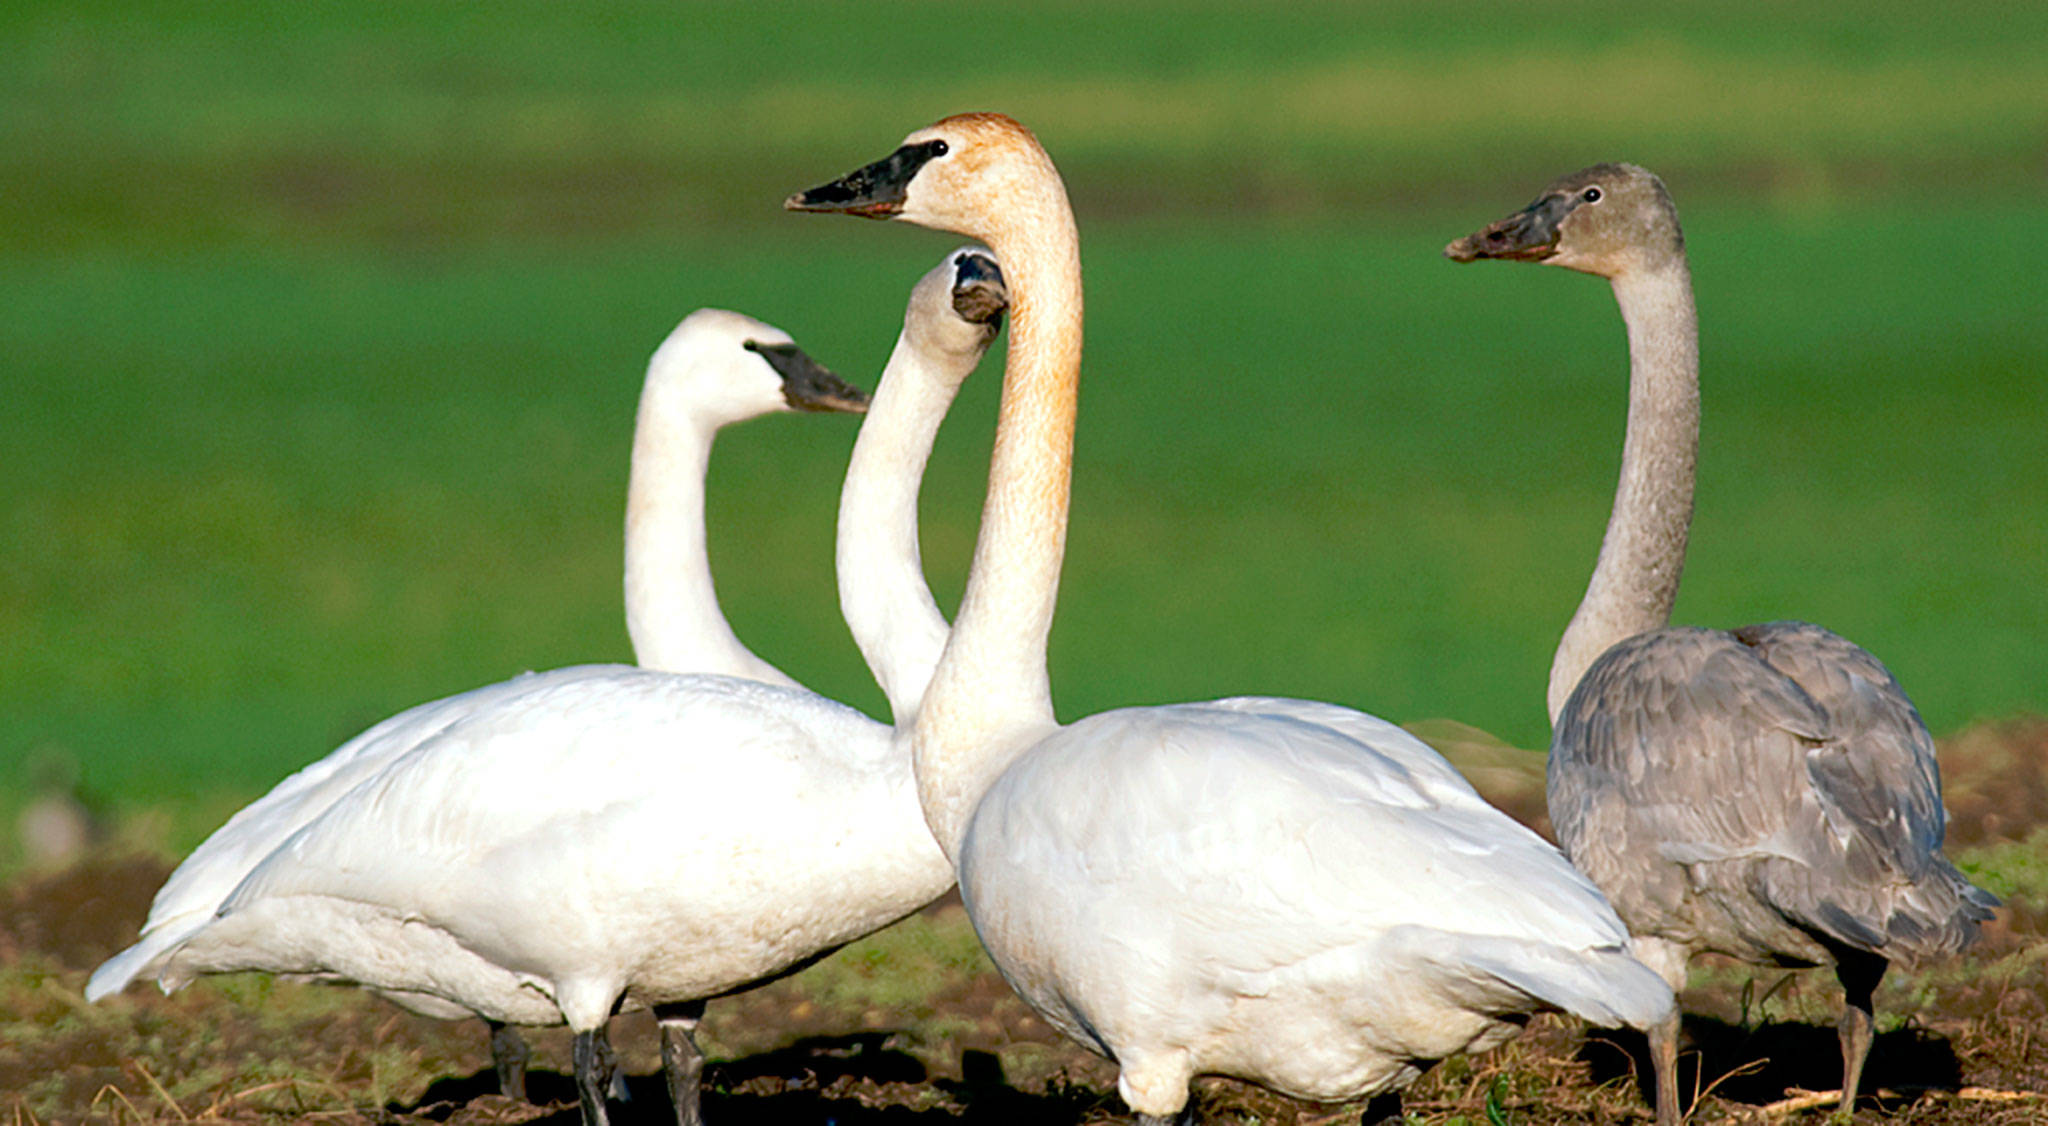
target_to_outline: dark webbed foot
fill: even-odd
[[[667,1005],[656,1005],[653,1010],[661,1031],[663,1067],[678,1126],[702,1126],[701,1093],[704,1058],[694,1039],[694,1032],[700,1023],[705,1007],[701,1000]]]
[[[584,1126],[609,1126],[605,1100],[615,1066],[615,1059],[609,1045],[606,1029],[602,1026],[589,1032],[580,1032],[575,1035],[573,1056],[575,1077]]]
[[[494,1069],[503,1097],[524,1102],[527,1098],[526,1085],[526,1073],[530,1055],[530,1049],[520,1032],[514,1027],[495,1021],[487,1021]]]

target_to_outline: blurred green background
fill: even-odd
[[[1599,159],[1630,159],[1662,172],[1684,211],[1702,312],[1706,415],[1697,527],[1678,620],[1727,626],[1790,615],[1827,623],[1889,661],[1937,732],[2048,705],[2048,4],[1721,0],[1646,12],[1640,3],[879,3],[113,3],[20,1],[0,10],[0,450],[0,812],[23,801],[31,774],[75,766],[86,794],[115,816],[166,809],[169,844],[188,846],[240,803],[386,713],[528,669],[630,657],[619,610],[619,531],[633,409],[647,353],[690,308],[720,304],[778,323],[835,368],[868,383],[894,341],[907,288],[955,238],[778,210],[782,196],[887,153],[905,133],[951,111],[1001,108],[1031,125],[1065,171],[1082,226],[1090,311],[1072,536],[1052,661],[1061,714],[1254,690],[1337,700],[1401,721],[1449,716],[1540,747],[1547,658],[1596,552],[1619,454],[1626,378],[1624,339],[1606,286],[1562,271],[1444,263],[1441,244],[1527,201],[1548,178]],[[779,417],[728,433],[713,461],[711,541],[726,611],[752,647],[820,691],[880,710],[835,609],[829,537],[851,421]],[[926,558],[943,604],[954,602],[974,529],[1001,350],[955,410],[926,487]]]

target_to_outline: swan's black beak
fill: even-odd
[[[1561,221],[1571,211],[1575,198],[1562,194],[1554,194],[1538,200],[1527,207],[1476,232],[1452,242],[1444,248],[1443,255],[1455,261],[1466,262],[1482,259],[1502,259],[1540,262],[1556,255]]]
[[[901,212],[910,182],[927,162],[947,151],[947,142],[935,139],[917,144],[906,144],[884,159],[870,164],[827,184],[792,195],[785,200],[785,209],[795,211],[838,212],[878,219],[892,218]]]
[[[782,377],[784,397],[791,407],[800,411],[866,413],[870,398],[864,391],[846,384],[836,375],[815,361],[794,344],[764,344],[748,340],[743,347],[762,356]]]
[[[1006,284],[999,266],[991,255],[976,252],[958,254],[955,259],[955,279],[952,291],[952,300],[955,313],[968,322],[995,327],[999,325],[1008,303]]]

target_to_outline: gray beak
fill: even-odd
[[[1466,262],[1482,259],[1499,259],[1529,261],[1542,261],[1556,254],[1560,223],[1575,203],[1574,197],[1558,194],[1539,199],[1526,208],[1447,245],[1442,253],[1454,261]]]
[[[869,396],[859,389],[848,385],[793,344],[763,344],[748,340],[743,347],[761,356],[782,376],[784,398],[796,411],[866,413]]]

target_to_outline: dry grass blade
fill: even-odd
[[[1974,1101],[2007,1102],[2031,1101],[2043,1098],[2043,1094],[2039,1092],[2008,1090],[1979,1087],[1965,1087],[1953,1093],[1954,1097],[1960,1100]]]
[[[162,1101],[168,1106],[181,1122],[189,1122],[190,1118],[178,1103],[145,1065],[139,1061],[132,1061],[135,1068],[144,1078]]]
[[[1755,1109],[1753,1120],[1765,1120],[1840,1103],[1841,1091],[1801,1092]],[[1932,1092],[1961,1101],[1999,1102],[2024,1102],[2042,1098],[2041,1093],[1978,1087],[1965,1087],[1952,1092]],[[1894,1092],[1882,1089],[1872,1094],[1890,1097]]]
[[[1697,1074],[1695,1080],[1695,1093],[1690,1105],[1693,1109],[1684,1116],[1684,1120],[1689,1121],[1697,1111],[1702,1101],[1725,1083],[1745,1075],[1761,1071],[1765,1065],[1765,1061],[1753,1060],[1725,1071],[1702,1090],[1698,1088]]]
[[[1762,1119],[1780,1117],[1806,1110],[1839,1103],[1842,1093],[1837,1090],[1824,1092],[1803,1092],[1757,1108],[1755,1118]]]
[[[124,1092],[111,1085],[105,1085],[96,1093],[88,1108],[88,1117],[97,1112],[101,1101],[111,1095],[127,1108],[137,1123],[148,1121],[145,1116],[133,1104]],[[117,1110],[111,1115],[118,1124],[119,1115]]]
[[[294,1078],[287,1078],[227,1093],[218,1100],[217,1106],[224,1106],[255,1095],[278,1089],[300,1087],[304,1081]]]

